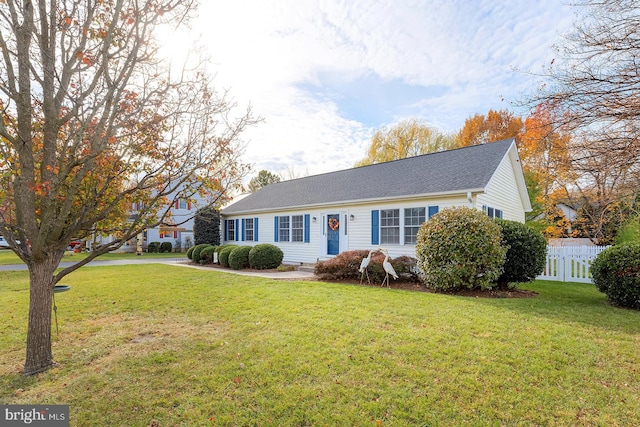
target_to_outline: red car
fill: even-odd
[[[72,240],[69,244],[67,248],[68,250],[79,251],[83,249],[84,242],[81,240]]]

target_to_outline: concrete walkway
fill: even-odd
[[[173,265],[175,265],[202,270],[233,274],[254,277],[261,277],[275,279],[302,280],[317,279],[313,272],[303,271],[265,271],[253,271],[237,270],[196,265],[182,261]]]
[[[109,261],[94,260],[81,268],[104,266],[112,266],[136,264],[148,264],[157,263],[197,269],[205,271],[210,271],[255,277],[261,277],[275,279],[302,280],[307,280],[316,278],[312,272],[304,271],[285,271],[281,272],[277,271],[250,271],[226,269],[196,265],[192,264],[183,258],[158,258],[152,259],[136,258],[128,260],[107,260]],[[13,264],[11,265],[0,265],[0,271],[22,271],[27,270],[26,264]],[[60,262],[59,268],[65,268],[76,263],[71,262]]]

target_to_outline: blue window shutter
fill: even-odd
[[[379,243],[379,210],[372,210],[371,213],[371,244],[374,245],[378,245]]]
[[[246,231],[246,219],[243,218],[241,224],[241,240],[244,241],[245,241]]]
[[[274,218],[274,242],[278,242],[279,240],[279,218],[280,217],[276,216]]]
[[[304,217],[304,243],[309,243],[310,241],[310,214],[305,214]]]
[[[223,231],[224,233],[223,240],[227,241],[227,232],[228,220],[224,220],[224,231]]]
[[[239,223],[239,219],[236,219],[235,222],[235,240],[238,241],[239,241],[239,234],[240,230]]]
[[[254,241],[257,242],[258,240],[258,218],[254,218]]]
[[[429,206],[428,211],[428,218],[430,219],[431,217],[439,212],[439,207],[437,206]]]

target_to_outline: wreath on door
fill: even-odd
[[[335,218],[330,218],[329,221],[329,226],[331,230],[335,231],[339,229],[339,220]]]

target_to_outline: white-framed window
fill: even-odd
[[[286,242],[290,241],[290,217],[288,216],[280,216],[279,219],[279,241],[282,242]]]
[[[426,209],[423,207],[416,208],[404,208],[404,244],[416,244],[416,237],[421,225],[425,222],[425,217]]]
[[[304,242],[304,224],[303,215],[292,215],[291,218],[291,242]]]
[[[188,204],[186,199],[179,199],[179,201],[178,205],[179,209],[187,209]]]
[[[254,241],[254,218],[249,218],[245,219],[245,240],[248,241]]]
[[[501,219],[503,218],[503,214],[502,210],[495,208],[489,206],[483,205],[483,211],[491,218],[497,218]]]
[[[382,209],[380,212],[380,244],[400,244],[400,209]]]
[[[230,220],[225,220],[226,230],[225,240],[230,241],[235,241],[235,220],[229,219]]]

